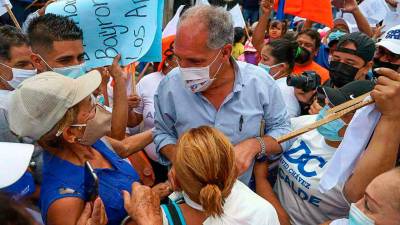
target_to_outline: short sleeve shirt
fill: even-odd
[[[123,198],[121,193],[122,189],[131,192],[131,184],[140,180],[139,176],[132,166],[118,156],[106,146],[103,142],[99,140],[92,146],[109,161],[113,168],[109,169],[94,169],[95,172],[99,179],[99,195],[105,206],[106,213],[108,218],[108,224],[113,225],[120,224],[127,214],[124,208]],[[85,168],[82,166],[77,166],[50,153],[45,151],[43,161],[43,180],[40,198],[42,217],[46,224],[47,212],[52,203],[59,199],[67,197],[75,197],[87,201],[89,198],[84,180],[85,176]]]

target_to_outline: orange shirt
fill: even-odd
[[[296,64],[293,70],[293,74],[300,75],[305,71],[315,71],[321,78],[321,83],[323,83],[329,79],[330,79],[329,75],[329,71],[315,62],[313,60],[312,63],[304,66],[300,66]]]

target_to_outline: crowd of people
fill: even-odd
[[[0,26],[0,218],[2,224],[94,225],[117,224],[160,225],[186,224],[325,225],[400,225],[400,120],[400,24],[382,31],[371,26],[355,0],[346,0],[341,11],[354,15],[358,30],[352,33],[347,20],[335,16],[333,27],[321,29],[321,25],[306,19],[275,20],[274,0],[249,1],[243,0],[243,13],[247,27],[235,27],[231,15],[225,8],[208,5],[188,6],[180,16],[175,35],[162,39],[162,62],[137,63],[124,67],[119,64],[122,55],[116,55],[111,65],[90,70],[86,69],[83,31],[69,17],[44,13],[46,5],[27,17],[22,29],[9,25]],[[342,106],[361,98],[374,104],[344,112]],[[344,175],[327,191],[320,185],[336,172]],[[319,125],[301,134],[282,140],[283,136],[315,124]],[[132,82],[132,65],[140,73],[136,87]],[[385,0],[392,10],[400,9],[400,1]],[[353,146],[354,141],[365,138],[365,146]],[[357,157],[353,157],[353,149],[362,148]],[[343,172],[344,164],[353,164]],[[360,133],[370,133],[366,138]]]

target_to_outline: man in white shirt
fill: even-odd
[[[319,182],[326,168],[329,161],[332,157],[340,143],[348,124],[354,114],[350,113],[337,120],[302,135],[295,142],[290,150],[284,152],[279,164],[278,177],[274,189],[282,205],[285,209],[290,217],[291,223],[296,225],[313,224],[319,224],[328,220],[346,216],[349,209],[349,204],[342,191],[344,184],[338,185],[328,192],[322,194],[319,190]],[[337,90],[331,88],[323,87],[328,101],[327,106],[317,115],[303,116],[291,119],[293,131],[323,118],[330,106],[336,106],[350,100],[350,96],[356,97],[366,93],[373,89],[373,83],[369,81],[355,81]]]

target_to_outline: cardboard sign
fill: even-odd
[[[164,0],[67,0],[55,2],[49,5],[45,12],[66,16],[72,19],[83,31],[86,65],[88,69],[104,66],[112,64],[113,59],[117,54],[121,54],[122,58],[120,64],[127,65],[135,61],[161,61],[161,40],[162,30],[163,8]]]

